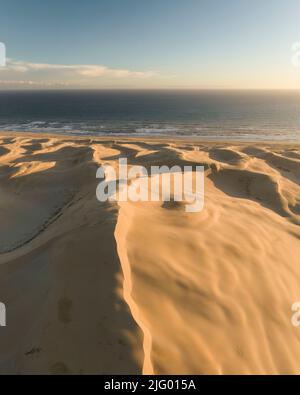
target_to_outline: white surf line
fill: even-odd
[[[119,211],[117,223],[115,230],[115,237],[117,245],[117,251],[120,260],[124,278],[123,285],[123,293],[124,299],[129,307],[134,320],[143,333],[143,349],[144,353],[143,370],[143,375],[154,375],[154,371],[151,359],[152,341],[151,333],[150,332],[142,318],[138,306],[132,296],[133,285],[131,269],[126,248],[126,236],[128,232],[130,224],[130,221],[126,220],[122,221],[123,213],[123,209],[122,204],[118,203],[119,207]]]

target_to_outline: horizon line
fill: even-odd
[[[42,91],[295,91],[293,92],[299,91],[300,93],[300,88],[256,88],[230,88],[214,87],[210,88],[192,87],[173,87],[151,88],[144,88],[134,87],[136,88],[120,87],[84,88],[72,87],[57,87],[31,88],[22,88],[18,87],[6,88],[2,89],[0,86],[0,92],[19,91],[29,91],[33,92]]]

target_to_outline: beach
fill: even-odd
[[[300,299],[300,143],[243,142],[205,141],[199,138],[119,137],[82,137],[6,132],[0,132],[0,302],[5,303],[7,312],[7,326],[0,328],[0,374],[296,374],[300,374],[300,328],[292,325],[292,305]],[[162,202],[99,202],[96,198],[96,170],[105,163],[116,168],[119,158],[126,158],[129,166],[203,166],[205,174],[205,202],[203,211],[192,213],[185,212],[183,204],[167,205]]]

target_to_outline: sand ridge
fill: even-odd
[[[1,219],[0,236],[0,300],[8,304],[9,325],[0,336],[0,373],[70,373],[227,374],[300,373],[300,331],[291,325],[291,305],[300,298],[300,185],[300,146],[290,144],[205,142],[115,138],[77,138],[41,135],[0,134]],[[129,165],[143,165],[148,169],[154,165],[203,165],[205,169],[205,207],[201,213],[186,213],[181,204],[169,205],[158,202],[99,203],[95,195],[97,184],[96,169],[105,162],[115,166],[121,157],[126,157]]]

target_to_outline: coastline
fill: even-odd
[[[231,140],[227,141],[225,135],[223,139],[209,139],[198,136],[181,136],[169,134],[168,136],[164,135],[159,136],[151,135],[147,136],[133,135],[121,135],[115,134],[104,136],[97,136],[90,134],[85,134],[77,135],[65,133],[64,134],[56,133],[40,132],[36,133],[25,131],[6,131],[0,130],[0,136],[9,137],[11,136],[37,139],[42,137],[49,138],[83,140],[89,139],[93,141],[141,141],[145,142],[149,141],[158,142],[163,141],[182,142],[194,143],[215,144],[236,145],[263,144],[291,146],[300,145],[300,142],[287,139],[269,141],[271,140],[241,139]]]

